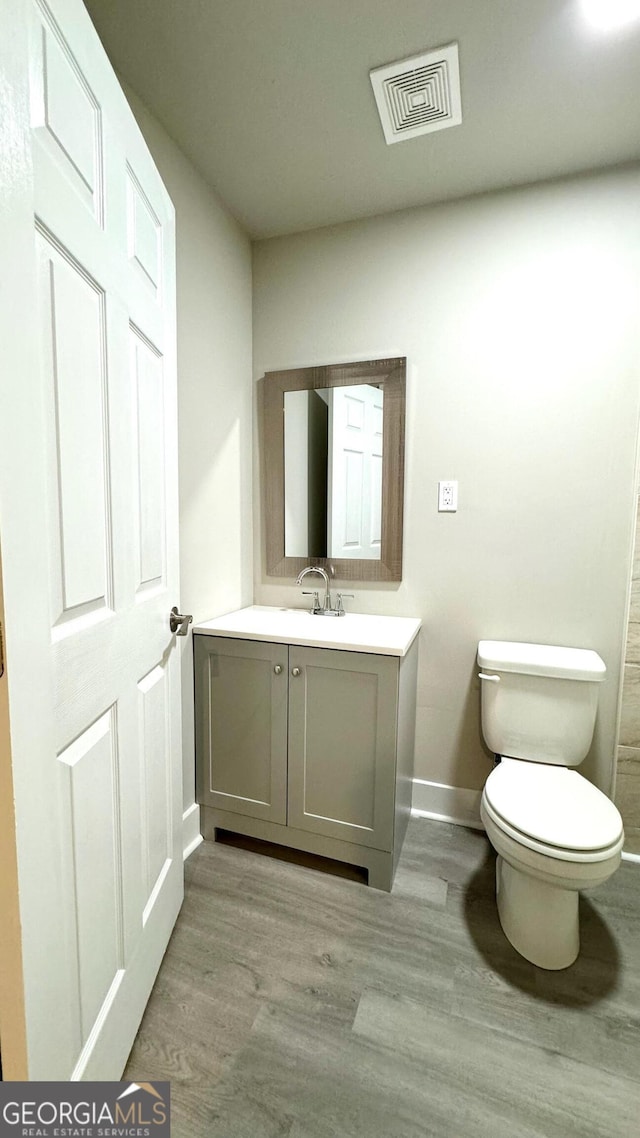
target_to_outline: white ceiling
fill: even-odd
[[[591,29],[582,13],[582,0],[84,0],[113,63],[253,237],[270,236],[640,159],[640,22],[608,35]],[[459,42],[463,113],[462,125],[390,146],[385,143],[368,75],[371,68],[453,42]]]

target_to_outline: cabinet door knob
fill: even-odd
[[[292,676],[297,677],[299,677],[301,673],[301,669],[298,667],[293,667],[291,672]]]
[[[281,674],[283,669],[281,665],[280,664],[276,664],[273,670],[276,675],[280,675]]]

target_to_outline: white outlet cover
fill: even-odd
[[[438,482],[438,512],[456,512],[458,503],[458,484],[457,480],[442,480]]]

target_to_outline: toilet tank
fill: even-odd
[[[504,641],[480,641],[477,656],[480,672],[482,729],[486,745],[496,754],[563,766],[577,766],[586,756],[592,740],[597,708],[598,685],[606,676],[606,666],[598,654],[592,650]]]

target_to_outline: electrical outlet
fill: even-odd
[[[457,510],[458,496],[458,484],[457,480],[443,480],[438,482],[438,512],[454,512]]]

